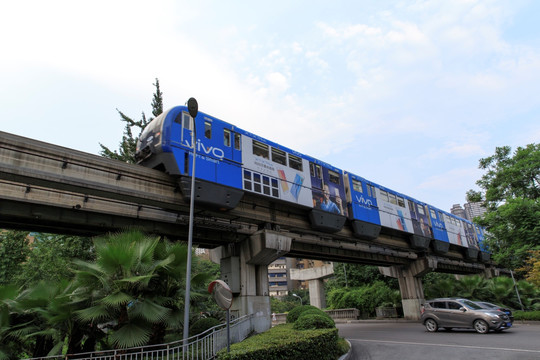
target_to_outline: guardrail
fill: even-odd
[[[202,333],[191,337],[186,340],[180,340],[169,344],[153,345],[135,348],[125,349],[99,351],[87,353],[60,355],[27,359],[25,360],[119,360],[189,360],[204,360],[213,359],[220,350],[227,347],[227,337],[226,324],[222,324],[209,329]],[[231,321],[230,326],[230,339],[231,343],[236,343],[241,341],[248,337],[254,330],[257,318],[252,313]]]

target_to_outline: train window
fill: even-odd
[[[443,213],[439,211],[438,213],[439,217],[440,220],[443,221],[444,221]]]
[[[272,161],[273,161],[279,164],[286,165],[286,154],[284,151],[274,148],[272,148]]]
[[[252,191],[274,197],[279,198],[279,183],[277,179],[273,178],[246,170],[244,170],[243,175],[244,185],[244,189],[247,190]]]
[[[208,121],[205,121],[205,128],[204,133],[206,138],[211,139],[211,135],[212,123]]]
[[[230,147],[231,145],[231,133],[229,129],[224,129],[223,135],[224,145],[225,146]]]
[[[405,207],[405,204],[404,199],[398,196],[397,199],[398,206],[403,207]]]
[[[425,215],[425,210],[423,205],[418,205],[418,211],[421,215]]]
[[[359,192],[359,193],[363,193],[362,185],[361,181],[353,179],[352,180],[353,190]]]
[[[390,203],[395,204],[397,204],[396,196],[393,194],[388,194],[389,199]]]
[[[319,179],[322,179],[322,171],[320,166],[310,162],[310,173],[312,177],[315,177]]]
[[[368,184],[366,184],[367,192],[368,196],[376,198],[376,194],[375,189],[372,185]]]
[[[409,210],[414,211],[416,211],[413,203],[411,200],[407,200],[408,204]]]
[[[187,113],[183,113],[182,124],[183,128],[188,130],[192,130],[192,126],[193,122],[191,116]]]
[[[331,182],[339,185],[340,183],[340,178],[339,173],[335,172],[331,170],[328,171],[329,175],[329,181]]]
[[[301,171],[303,170],[302,159],[299,157],[289,154],[288,153],[289,161],[289,167],[290,167],[296,170]]]
[[[237,150],[241,150],[241,137],[239,133],[234,132],[234,148]]]
[[[431,217],[436,219],[437,218],[436,215],[435,211],[432,209],[430,209],[430,211]]]
[[[381,198],[384,201],[389,202],[388,195],[389,194],[385,191],[383,190],[380,190]]]
[[[253,141],[253,154],[256,155],[269,159],[269,146],[258,141],[254,140]]]

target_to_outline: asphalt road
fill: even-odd
[[[465,330],[439,331],[435,333],[428,333],[422,324],[413,322],[360,322],[337,324],[340,336],[349,340],[352,346],[348,360],[442,360],[450,359],[454,360],[530,360],[540,360],[540,324],[516,322],[511,329],[498,333],[491,332],[485,335],[478,334],[473,330]]]

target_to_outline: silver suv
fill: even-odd
[[[498,332],[512,327],[512,320],[503,311],[482,308],[481,306],[470,300],[461,298],[440,298],[426,301],[421,310],[421,319],[428,332],[434,332],[441,328],[448,330],[455,328],[468,328],[475,329],[478,333],[485,334],[492,330]]]

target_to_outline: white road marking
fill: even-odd
[[[473,349],[490,350],[510,351],[521,352],[536,353],[540,353],[540,350],[515,349],[509,348],[484,347],[478,346],[457,345],[441,344],[426,343],[410,342],[388,341],[382,340],[371,340],[353,339],[348,340],[354,342],[363,342],[384,343],[406,345],[415,345],[445,347],[453,347]]]

